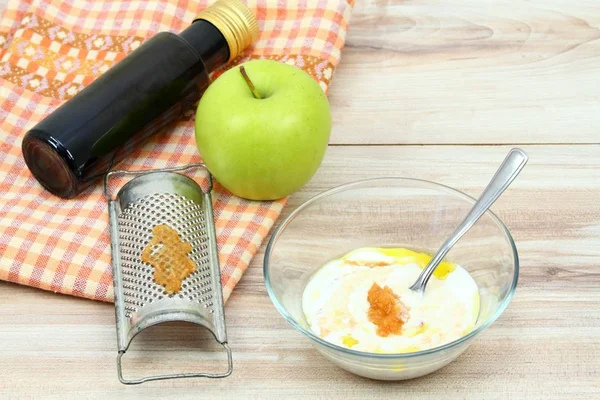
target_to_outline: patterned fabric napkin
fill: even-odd
[[[100,182],[74,200],[61,200],[44,191],[27,169],[20,150],[22,139],[26,131],[158,31],[179,32],[189,25],[197,14],[214,1],[203,0],[115,0],[109,1],[85,0],[10,0],[0,19],[0,279],[62,293],[104,301],[113,300],[107,209]],[[228,66],[258,58],[274,59],[301,67],[313,76],[326,91],[340,58],[353,2],[341,0],[247,0],[247,4],[256,13],[261,34],[259,41]],[[224,296],[226,300],[284,207],[285,199],[273,202],[250,202],[235,197],[217,184],[213,196]],[[201,161],[195,146],[192,114],[182,119],[172,131],[154,138],[119,165],[119,169],[149,169],[175,166]]]

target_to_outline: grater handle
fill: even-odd
[[[229,376],[232,372],[233,368],[232,357],[232,352],[226,341],[221,343],[221,344],[225,349],[227,353],[228,365],[227,371],[220,373],[190,373],[172,374],[152,376],[131,380],[123,378],[121,358],[125,353],[124,351],[120,351],[117,357],[117,363],[118,377],[121,383],[129,385],[140,384],[145,382],[169,379],[202,377],[211,378],[223,378]]]
[[[109,184],[110,178],[114,175],[143,175],[148,173],[161,172],[174,172],[181,171],[193,168],[202,168],[207,169],[205,163],[194,163],[176,167],[155,169],[149,170],[116,170],[108,172],[105,176],[104,183],[104,195],[107,201],[113,201],[113,200],[109,192]],[[209,171],[208,176],[209,184],[208,188],[207,193],[211,193],[213,186],[212,176]]]

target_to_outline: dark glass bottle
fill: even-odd
[[[62,198],[72,198],[96,181],[149,137],[164,130],[166,126],[194,106],[209,82],[208,74],[235,57],[258,37],[258,28],[256,19],[249,9],[238,0],[220,0],[201,13],[190,26],[178,35],[170,32],[158,33],[27,132],[22,143],[22,150],[25,161],[32,174],[48,191]]]

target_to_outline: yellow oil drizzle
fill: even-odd
[[[396,263],[401,264],[415,263],[419,265],[421,269],[425,268],[432,258],[429,254],[417,252],[403,248],[377,248],[376,251],[387,256],[394,257]],[[447,261],[442,261],[435,270],[433,274],[436,278],[442,280],[446,279],[448,275],[456,269],[456,265]]]
[[[359,341],[354,338],[350,335],[349,334],[341,338],[344,345],[350,348],[359,343]]]

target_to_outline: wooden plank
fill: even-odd
[[[600,64],[600,2],[593,0],[526,1],[432,0],[398,1],[365,0],[356,2],[340,66],[336,71],[330,92],[334,121],[331,144],[412,144],[587,143],[600,143],[600,87],[597,83]]]
[[[503,316],[478,338],[469,350],[454,363],[432,375],[412,381],[384,383],[358,378],[330,364],[280,317],[266,294],[262,273],[262,252],[255,258],[226,307],[229,339],[234,352],[235,374],[224,380],[182,380],[151,383],[129,388],[118,383],[115,370],[116,344],[113,305],[77,299],[0,282],[0,365],[3,375],[0,385],[0,398],[164,398],[200,395],[204,398],[315,398],[370,398],[459,399],[464,398],[591,399],[600,396],[598,353],[600,349],[600,275],[598,266],[600,235],[600,146],[527,146],[531,162],[494,208],[514,235],[521,257],[521,275],[516,296]],[[400,176],[434,180],[460,189],[475,196],[481,191],[510,147],[502,146],[368,146],[330,148],[323,166],[313,180],[290,200],[286,214],[317,192],[354,180],[383,176]],[[190,326],[166,326],[139,338],[140,346],[152,350],[140,358],[131,354],[135,368],[149,372],[151,368],[180,369],[207,368],[219,365],[216,353],[198,354],[195,349],[215,350],[208,335]]]

